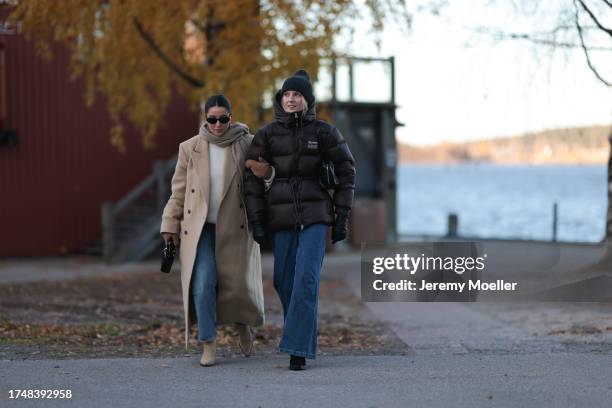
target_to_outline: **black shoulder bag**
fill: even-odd
[[[323,151],[323,146],[320,135],[321,131],[321,122],[317,122],[316,135],[317,133],[317,141],[321,158],[322,163],[320,171],[320,183],[323,188],[327,190],[333,190],[338,187],[339,183],[338,179],[335,173],[333,162],[326,157],[327,152]]]

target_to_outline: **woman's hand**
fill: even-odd
[[[250,159],[245,161],[245,166],[252,171],[254,175],[260,178],[268,178],[272,175],[272,170],[270,164],[264,159],[260,156],[257,161]]]
[[[170,241],[172,241],[175,246],[178,246],[179,242],[179,238],[178,234],[172,233],[167,233],[165,232],[161,234],[163,239],[166,244]]]

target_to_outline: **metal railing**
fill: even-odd
[[[170,182],[176,163],[177,155],[168,160],[155,162],[152,174],[146,178],[115,203],[111,202],[104,202],[101,207],[102,229],[102,255],[107,262],[133,261],[143,259],[159,244],[159,229],[163,209],[170,194]]]

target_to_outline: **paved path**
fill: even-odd
[[[577,354],[561,354],[552,358],[547,354],[528,355],[491,355],[487,356],[465,355],[419,355],[412,357],[387,356],[367,357],[320,357],[303,372],[291,372],[285,368],[285,357],[257,358],[228,360],[209,368],[201,368],[193,358],[160,359],[112,359],[53,361],[25,361],[0,364],[0,406],[5,407],[168,407],[172,406],[189,407],[409,407],[609,407],[612,399],[612,357]],[[8,400],[8,389],[71,389],[73,396],[71,400],[40,401]]]
[[[373,316],[388,323],[398,336],[415,351],[412,356],[320,356],[303,372],[291,372],[286,369],[287,356],[220,359],[218,365],[208,368],[199,367],[197,356],[168,359],[111,359],[46,361],[0,361],[0,406],[43,406],[40,401],[7,400],[9,388],[56,388],[71,389],[74,396],[70,401],[45,401],[44,406],[130,407],[135,406],[164,407],[172,405],[206,407],[224,406],[239,407],[407,407],[526,407],[612,407],[612,304],[543,304],[522,305],[446,303],[366,303]],[[360,294],[359,255],[347,253],[327,257],[324,274],[346,280],[356,295]],[[571,247],[557,267],[559,274],[571,274],[571,270],[594,261],[600,254],[595,247],[582,250]],[[62,272],[58,266],[52,276],[59,279],[81,276],[96,272]],[[22,281],[41,279],[31,268],[10,278]],[[126,271],[152,270],[157,263],[126,266]],[[271,274],[272,258],[266,255],[263,261],[265,273]],[[0,267],[0,281],[10,282],[8,269]],[[550,333],[564,328],[576,334],[559,336]],[[117,273],[101,266],[98,272]]]
[[[10,259],[0,260],[0,284],[33,282],[40,281],[53,281],[91,277],[106,276],[129,273],[149,272],[159,270],[160,262],[156,261],[148,261],[109,265],[95,258],[84,257],[66,258]]]
[[[551,353],[551,358],[559,352],[575,351],[612,353],[612,304],[552,302],[502,303],[478,302],[474,303],[454,302],[421,303],[417,302],[368,302],[367,306],[377,319],[388,322],[397,335],[419,355],[462,354],[468,353],[487,354],[509,354]],[[502,246],[509,265],[515,256],[521,256],[526,264],[530,253],[535,264],[537,258],[548,251],[556,253],[545,273],[559,281],[571,281],[580,277],[579,269],[596,261],[601,254],[601,247],[586,245],[563,245],[559,248],[550,244],[491,242],[488,247]],[[361,294],[360,260],[358,256],[347,254],[329,257],[326,263],[324,273],[345,279],[357,297]],[[566,329],[592,331],[592,335],[562,336],[548,336],[548,332]]]

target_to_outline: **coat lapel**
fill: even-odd
[[[209,155],[209,147],[208,142],[201,137],[199,137],[192,153],[192,157],[194,169],[194,174],[198,175],[199,183],[202,190],[202,198],[208,203],[210,192],[210,178]]]
[[[225,150],[224,171],[224,176],[222,193],[221,197],[220,206],[221,206],[225,198],[228,193],[233,182],[235,176],[237,172],[237,168],[234,162],[231,149],[232,149],[232,146],[228,146]]]

